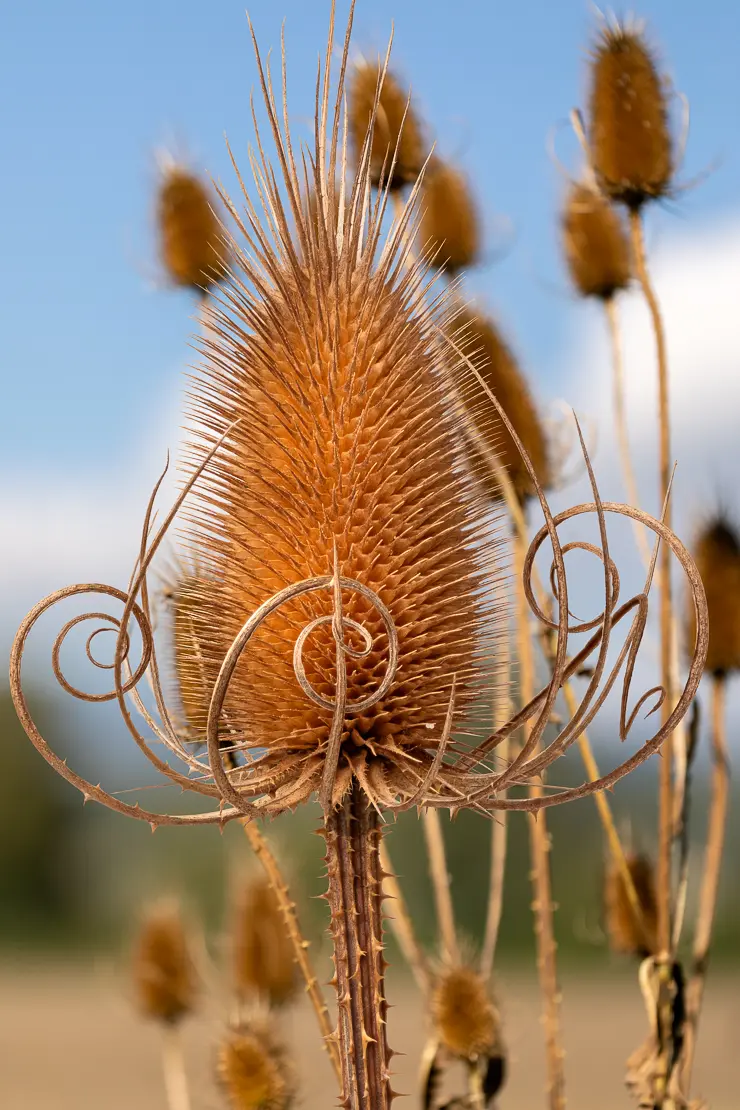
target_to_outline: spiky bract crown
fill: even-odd
[[[610,945],[613,951],[642,958],[657,952],[657,899],[654,868],[649,858],[639,854],[628,855],[626,862],[640,909],[639,919],[636,914],[629,896],[623,875],[613,863],[607,872],[604,895],[605,923]]]
[[[348,92],[348,124],[356,162],[360,161],[369,125],[374,118],[370,158],[370,179],[373,186],[384,185],[393,190],[400,189],[416,180],[429,153],[424,144],[420,122],[409,101],[409,91],[405,90],[395,75],[387,70],[383,76],[384,66],[379,59],[375,64],[360,59],[354,66]],[[376,116],[375,106],[378,87],[382,79]]]
[[[498,400],[525,448],[541,486],[546,488],[550,480],[547,437],[543,425],[526,381],[513,354],[493,322],[474,310],[463,308],[456,312],[450,331],[455,344],[475,366],[484,382]],[[522,501],[536,493],[531,477],[519,450],[481,384],[468,369],[463,369],[459,375],[463,400],[473,428],[464,432],[470,466],[488,496],[495,500],[502,500],[503,493],[495,474],[486,458],[487,453],[494,452],[506,469],[516,494]]]
[[[740,537],[734,526],[722,516],[717,516],[703,528],[696,542],[694,556],[705,588],[709,615],[709,641],[706,670],[719,677],[740,669]],[[690,627],[689,646],[693,646],[695,631],[695,613],[691,605],[689,623]]]
[[[132,969],[134,986],[139,1007],[146,1016],[167,1023],[174,1023],[180,1020],[193,1008],[197,986],[196,972],[189,950],[187,935],[182,917],[176,906],[168,902],[152,908],[143,920],[135,945]]]
[[[604,28],[593,54],[591,71],[589,142],[594,169],[604,193],[634,209],[646,201],[664,196],[669,190],[674,170],[672,137],[669,125],[665,86],[640,28],[617,25]]]
[[[628,286],[631,279],[631,263],[629,241],[623,224],[617,212],[600,192],[583,184],[576,183],[571,186],[567,197],[562,219],[563,247],[571,279],[580,295],[607,300]]]
[[[195,175],[178,166],[171,166],[164,171],[159,191],[157,218],[161,259],[165,270],[174,284],[191,288],[204,292],[223,279],[227,271],[229,259],[223,231],[213,209],[215,198],[205,183]]]
[[[266,878],[255,877],[242,884],[235,900],[231,936],[233,955],[233,979],[238,993],[245,999],[256,996],[274,1007],[283,1005],[295,995],[297,986],[293,950],[273,889]]]
[[[373,590],[390,612],[398,636],[399,663],[388,695],[365,711],[346,714],[333,798],[338,802],[355,774],[378,805],[414,793],[433,761],[455,680],[458,743],[477,731],[468,714],[492,672],[496,631],[494,542],[485,502],[460,463],[461,426],[447,395],[450,367],[435,313],[426,305],[423,268],[404,269],[403,248],[409,229],[403,220],[380,249],[385,192],[369,205],[370,141],[366,142],[351,193],[334,186],[339,124],[326,149],[321,138],[311,180],[298,180],[288,139],[274,124],[274,135],[285,171],[284,185],[296,230],[291,234],[285,202],[268,170],[256,172],[266,214],[249,209],[242,227],[250,253],[233,247],[239,274],[212,315],[203,368],[193,383],[190,413],[198,431],[189,459],[196,466],[227,431],[225,442],[199,482],[192,512],[193,540],[205,577],[193,597],[192,623],[209,631],[201,646],[196,695],[211,697],[209,683],[243,624],[262,603],[288,585],[331,572],[335,553],[341,574]],[[231,776],[235,787],[273,813],[305,801],[321,780],[333,713],[309,701],[295,676],[293,648],[301,629],[327,612],[326,596],[308,593],[284,604],[260,627],[234,672],[222,713],[222,731],[261,755]],[[373,647],[362,659],[346,655],[348,699],[361,700],[380,686],[388,664],[388,637],[378,612],[361,593],[342,590],[347,645],[356,650],[364,646],[349,621],[365,626]],[[320,697],[335,697],[336,647],[329,624],[315,628],[302,653],[306,679]],[[312,190],[320,200],[317,216],[307,218],[304,197]]]
[[[454,1055],[471,1060],[481,1055],[492,1055],[500,1050],[500,1034],[498,1014],[484,982],[479,973],[468,966],[448,968],[441,973],[435,985],[432,1001],[432,1011],[436,1029],[443,1044]]]
[[[219,1047],[217,1059],[217,1075],[232,1110],[286,1110],[293,1100],[295,1089],[294,1077],[282,1047],[266,1024],[251,1021],[228,1034]]]
[[[435,158],[424,173],[421,198],[422,211],[419,241],[424,251],[433,258],[434,265],[444,267],[451,273],[473,266],[479,261],[481,250],[481,232],[479,215],[467,180],[463,173],[452,165]]]

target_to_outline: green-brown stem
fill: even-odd
[[[355,780],[340,806],[326,817],[325,830],[329,884],[328,895],[331,917],[338,1013],[337,1037],[342,1073],[342,1103],[346,1110],[388,1110],[392,1096],[389,1069],[391,1053],[387,1045],[382,916],[382,871],[379,852],[380,834],[379,817]]]

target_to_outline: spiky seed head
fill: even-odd
[[[231,935],[233,958],[233,979],[238,993],[245,1000],[256,996],[273,1007],[282,1006],[296,995],[297,983],[292,945],[273,889],[265,877],[254,877],[242,883],[235,900]]]
[[[609,197],[637,209],[646,201],[660,198],[669,191],[674,171],[673,143],[669,123],[665,83],[658,71],[655,59],[640,28],[617,24],[603,28],[592,57],[589,120],[589,143],[593,166],[602,189]]]
[[[157,220],[160,256],[165,271],[173,284],[194,289],[203,294],[225,277],[228,268],[229,258],[223,230],[215,213],[216,199],[211,190],[197,175],[177,165],[168,165],[163,171],[157,200]]]
[[[607,871],[605,884],[604,899],[606,930],[612,950],[617,953],[634,955],[642,959],[657,952],[657,897],[653,864],[647,856],[640,854],[629,854],[626,862],[640,907],[641,920],[637,920],[621,870],[612,863]]]
[[[551,480],[546,433],[527,383],[512,352],[494,322],[473,310],[465,308],[456,314],[451,330],[454,341],[467,358],[473,362],[486,385],[496,397],[521,440],[532,463],[540,485],[545,489]],[[461,390],[465,406],[480,442],[466,432],[466,445],[470,464],[490,498],[500,500],[503,496],[499,483],[484,456],[484,447],[494,452],[505,467],[517,495],[522,501],[534,494],[534,485],[517,446],[480,383],[467,369],[461,373]]]
[[[702,528],[695,545],[694,557],[706,591],[709,622],[709,638],[706,671],[720,678],[740,668],[740,535],[737,528],[721,513],[712,519]],[[689,616],[689,645],[693,645],[695,636],[695,614],[692,606]]]
[[[167,584],[165,592],[170,614],[173,650],[174,677],[177,694],[183,714],[189,739],[203,739],[206,727],[210,698],[223,658],[218,655],[218,645],[214,645],[212,631],[209,624],[203,620],[204,612],[216,605],[219,594],[218,582],[196,566],[175,575]]]
[[[292,1103],[295,1092],[294,1077],[282,1046],[275,1038],[269,1025],[251,1021],[227,1034],[219,1046],[217,1056],[217,1077],[232,1110],[286,1110]]]
[[[621,217],[601,192],[584,184],[574,183],[569,190],[562,218],[562,236],[564,252],[571,280],[579,294],[584,297],[595,297],[606,301],[629,285],[631,278],[631,262],[629,241]]]
[[[419,235],[419,242],[426,254],[434,255],[433,264],[444,268],[451,274],[474,265],[480,260],[482,241],[479,215],[468,181],[463,173],[451,164],[436,158],[430,162],[423,179],[421,203],[422,212]]]
[[[187,933],[181,912],[174,902],[163,902],[149,909],[143,920],[136,940],[132,965],[133,984],[140,1009],[145,1016],[169,1024],[177,1023],[193,1009],[197,988],[197,975],[189,947]]]
[[[385,72],[371,138],[370,179],[373,186],[385,185],[392,190],[398,190],[415,181],[421,170],[428,152],[424,143],[420,121],[410,102],[410,92],[391,71]],[[349,131],[356,162],[359,161],[373,115],[378,86],[383,70],[383,63],[358,60],[354,67],[349,85],[348,116]]]
[[[481,1056],[492,1056],[500,1053],[500,1023],[496,1009],[483,980],[477,971],[467,965],[444,969],[437,978],[432,999],[432,1012],[436,1030],[442,1043],[452,1054],[467,1060],[473,1060]]]

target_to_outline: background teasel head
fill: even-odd
[[[634,955],[642,959],[657,952],[657,897],[654,867],[650,859],[641,853],[627,856],[626,862],[640,909],[639,917],[635,912],[623,875],[614,862],[610,862],[605,878],[604,901],[605,923],[610,946],[615,953]]]
[[[432,1016],[437,1034],[443,1047],[454,1056],[466,1060],[473,1060],[482,1056],[490,1057],[502,1055],[500,1022],[498,1013],[485,983],[479,973],[470,966],[454,966],[442,970],[435,981],[432,999]]]
[[[740,532],[724,514],[718,514],[703,527],[695,544],[694,557],[705,588],[709,615],[709,643],[706,667],[707,672],[719,677],[740,669]],[[695,616],[693,606],[689,606],[689,646],[693,645],[695,637]]]
[[[175,902],[167,901],[154,906],[144,915],[135,944],[132,963],[133,984],[139,1008],[145,1016],[169,1024],[178,1022],[194,1008],[198,980],[181,911]]]
[[[593,168],[602,189],[609,197],[635,209],[647,201],[665,196],[670,188],[674,170],[673,144],[668,115],[666,87],[640,25],[604,25],[592,56],[588,138]]]
[[[166,158],[162,166],[157,202],[157,224],[160,256],[163,267],[173,284],[194,289],[204,294],[226,276],[229,263],[229,253],[224,238],[224,232],[215,213],[216,198],[209,186],[192,172]]]
[[[618,292],[627,288],[631,279],[631,260],[629,239],[619,214],[600,191],[583,183],[573,183],[568,192],[561,220],[563,248],[572,283],[581,296],[608,300]]]
[[[254,1020],[240,1025],[225,1036],[217,1050],[217,1076],[231,1110],[287,1110],[295,1097],[295,1078],[284,1050],[267,1023]]]
[[[399,190],[417,179],[429,152],[424,143],[421,124],[410,100],[410,93],[393,73],[387,70],[383,78],[383,63],[379,60],[373,63],[360,59],[354,65],[349,84],[348,97],[348,125],[356,163],[359,163],[373,114],[381,78],[382,85],[372,131],[369,176],[373,186],[386,186],[392,190]]]
[[[451,274],[479,263],[482,247],[482,235],[479,215],[468,181],[462,171],[438,158],[433,158],[424,172],[420,202],[422,212],[419,231],[419,244],[426,255],[432,258],[433,265],[445,268]]]
[[[485,384],[498,400],[524,446],[541,486],[546,489],[551,480],[547,435],[528,386],[514,356],[493,321],[473,309],[461,308],[451,317],[446,330],[464,356],[474,364]],[[505,467],[516,494],[522,502],[535,493],[534,485],[520,452],[482,386],[465,365],[458,369],[461,398],[470,423],[463,431],[470,465],[488,496],[494,500],[501,500],[504,494],[487,458],[492,451]]]
[[[261,875],[241,880],[235,894],[231,920],[232,981],[241,1000],[259,999],[271,1007],[280,1007],[296,995],[297,982],[292,945],[274,892],[267,879]]]

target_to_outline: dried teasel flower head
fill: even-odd
[[[422,215],[420,225],[419,242],[426,254],[433,257],[433,264],[444,268],[451,274],[475,265],[481,258],[482,238],[479,214],[466,177],[458,168],[434,157],[425,171],[422,185],[421,200]]]
[[[370,182],[376,187],[383,185],[392,190],[398,190],[415,181],[421,171],[428,152],[424,144],[421,123],[410,101],[410,93],[393,73],[387,70],[383,76],[384,63],[379,59],[374,63],[359,59],[354,65],[348,88],[348,125],[356,162],[359,163],[377,101],[377,107],[372,129],[370,156]],[[378,96],[378,86],[382,79],[382,85]]]
[[[563,212],[561,226],[564,252],[570,276],[576,290],[582,297],[595,297],[606,301],[629,285],[631,278],[631,261],[629,240],[619,214],[600,191],[582,183],[574,183],[569,190]]]
[[[244,1001],[256,997],[273,1007],[282,1006],[296,995],[297,986],[293,950],[273,888],[265,877],[254,876],[241,883],[234,901],[231,932],[233,967],[233,982],[238,993]]]
[[[174,684],[185,724],[184,732],[191,740],[202,740],[205,734],[210,696],[223,659],[213,641],[210,625],[202,621],[204,611],[221,603],[217,581],[196,564],[191,567],[181,567],[167,576],[162,594],[169,614],[173,652]]]
[[[485,983],[479,973],[470,966],[453,966],[442,970],[435,982],[432,999],[432,1015],[436,1031],[444,1047],[455,1056],[467,1060],[474,1060],[481,1056],[491,1057],[501,1055],[501,1032],[499,1015]]]
[[[454,342],[463,355],[474,364],[485,384],[500,403],[526,450],[541,486],[545,489],[550,483],[550,468],[546,433],[528,386],[513,354],[494,322],[473,309],[463,308],[456,313],[448,328]],[[493,451],[505,468],[517,495],[522,502],[535,493],[532,480],[516,445],[482,386],[466,367],[460,371],[460,392],[468,418],[465,439],[469,461],[488,496],[495,500],[501,500],[504,494],[487,458]]]
[[[195,174],[167,158],[162,161],[161,178],[157,200],[157,224],[160,255],[163,267],[173,284],[194,289],[204,294],[225,277],[229,263],[229,253],[224,238],[224,231],[215,212],[216,199],[211,189]]]
[[[138,1005],[144,1015],[167,1024],[177,1023],[193,1009],[197,990],[197,974],[190,951],[186,929],[181,912],[175,902],[165,901],[152,907],[145,915],[136,938],[132,964],[132,978]]]
[[[657,898],[654,868],[650,858],[641,854],[629,854],[626,861],[640,908],[639,919],[630,899],[624,878],[618,867],[612,861],[606,873],[604,896],[605,922],[610,945],[614,952],[638,956],[641,960],[657,951]]]
[[[217,1076],[231,1110],[287,1110],[295,1097],[295,1080],[284,1050],[275,1037],[270,1026],[253,1020],[229,1032],[219,1046],[217,1054]]]
[[[673,143],[668,116],[666,87],[640,25],[604,25],[592,56],[589,114],[589,143],[593,167],[602,190],[611,198],[635,209],[647,201],[665,196],[669,191],[674,171]]]
[[[694,557],[705,588],[709,615],[709,640],[706,671],[720,678],[740,669],[740,532],[724,514],[718,514],[703,527],[695,544]],[[695,616],[691,605],[689,617],[689,645],[693,646],[695,635]]]

